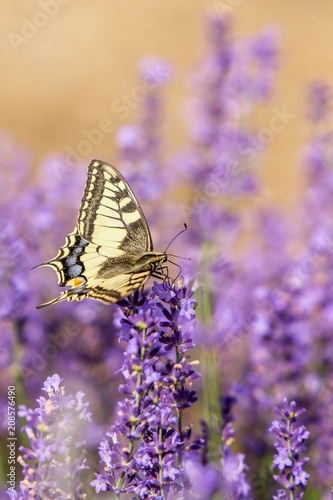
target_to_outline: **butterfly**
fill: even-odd
[[[163,252],[154,252],[150,231],[142,209],[132,190],[122,174],[109,164],[98,160],[94,160],[89,164],[87,179],[75,229],[66,237],[66,241],[55,257],[35,267],[50,266],[56,271],[59,285],[71,287],[55,298],[38,306],[40,308],[63,301],[79,301],[87,297],[107,303],[113,303],[129,295],[144,284],[167,260],[167,254]]]

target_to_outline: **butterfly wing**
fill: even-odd
[[[85,240],[98,246],[102,255],[113,257],[131,253],[135,254],[153,250],[152,240],[147,222],[142,209],[138,201],[124,177],[112,166],[104,162],[93,160],[88,167],[88,176],[79,212],[78,223],[78,231]]]
[[[68,286],[72,288],[61,293],[59,297],[37,307],[40,308],[64,300],[81,300],[87,296],[105,302],[115,302],[129,294],[144,283],[158,264],[165,260],[165,255],[152,252],[153,246],[148,224],[138,201],[123,176],[112,165],[93,159],[88,168],[88,175],[79,213],[77,227],[66,238],[65,244],[59,251],[56,257],[36,267],[49,266],[56,270],[59,286]]]

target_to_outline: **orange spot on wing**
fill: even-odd
[[[72,287],[73,288],[74,288],[78,287],[82,285],[87,281],[84,278],[80,277],[76,277],[67,282],[67,285]]]

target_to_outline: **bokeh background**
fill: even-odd
[[[108,117],[116,127],[134,119],[136,108],[131,109],[126,121],[110,109],[114,101],[129,93],[136,84],[136,64],[142,57],[152,54],[170,61],[175,67],[175,76],[166,95],[166,117],[167,131],[164,138],[170,151],[182,145],[186,138],[184,97],[186,93],[186,76],[201,53],[204,41],[203,32],[205,13],[210,10],[231,12],[235,36],[254,33],[266,25],[275,25],[281,32],[281,64],[274,97],[270,109],[263,110],[259,118],[265,124],[275,106],[279,108],[285,107],[296,116],[282,134],[277,134],[268,149],[266,166],[262,175],[270,194],[282,203],[300,189],[299,175],[296,166],[298,150],[307,133],[304,124],[304,91],[308,81],[314,77],[320,77],[330,82],[333,78],[333,50],[331,41],[333,5],[329,0],[282,2],[278,0],[182,0],[143,0],[139,2],[128,0],[97,0],[93,3],[88,0],[34,1],[17,0],[3,4],[0,20],[1,33],[0,54],[2,72],[0,100],[1,111],[0,126],[30,151],[36,165],[43,156],[51,151],[65,151],[69,147],[75,147],[83,138],[82,131],[94,129],[101,119]],[[115,146],[114,133],[106,134],[101,144],[87,156],[87,163],[94,155],[113,163]],[[29,23],[34,22],[41,27],[34,30]]]
[[[221,343],[216,360],[225,390],[232,380],[247,381],[250,397],[246,399],[237,430],[240,450],[245,449],[256,498],[269,498],[255,483],[264,469],[271,480],[272,447],[266,436],[274,405],[285,397],[297,397],[308,410],[315,481],[322,491],[331,489],[332,473],[325,468],[332,455],[333,432],[331,422],[333,376],[332,319],[332,202],[330,169],[316,169],[331,163],[330,131],[322,135],[306,121],[306,92],[311,79],[333,82],[333,50],[331,41],[333,10],[332,2],[241,0],[143,0],[135,2],[128,0],[42,0],[26,2],[20,0],[2,6],[0,56],[2,62],[0,136],[2,177],[0,232],[1,267],[0,308],[0,367],[5,369],[0,385],[0,412],[5,411],[5,390],[14,380],[18,390],[18,402],[34,407],[45,377],[55,372],[65,377],[66,389],[73,393],[83,388],[94,412],[94,426],[88,437],[92,463],[98,468],[97,446],[112,418],[122,377],[118,372],[123,348],[117,340],[108,307],[88,301],[35,311],[35,305],[59,293],[50,270],[30,272],[30,268],[55,254],[68,231],[72,231],[88,163],[97,157],[123,169],[116,130],[143,117],[139,98],[129,100],[121,114],[118,106],[140,89],[138,62],[150,55],[169,62],[173,69],[172,79],[160,89],[164,117],[161,132],[162,155],[146,154],[156,171],[148,180],[140,171],[130,180],[150,222],[156,248],[163,248],[183,225],[180,205],[185,201],[193,208],[192,227],[171,247],[173,252],[199,259],[200,245],[213,251],[203,255],[200,271],[216,296],[207,323],[199,289],[200,337],[209,355],[213,354],[215,324]],[[249,190],[252,216],[247,219],[242,196],[246,191],[246,171],[231,178],[235,185],[235,205],[226,197],[226,207],[204,190],[210,173],[206,168],[204,148],[194,147],[185,165],[172,157],[190,144],[188,122],[204,116],[189,113],[189,75],[207,52],[207,13],[231,14],[231,40],[257,34],[269,25],[280,40],[279,67],[271,98],[259,102],[245,127],[246,131],[263,131],[278,111],[293,116],[262,151],[258,173],[264,183],[258,194]],[[204,375],[198,403],[187,421],[201,421],[208,385],[213,378],[209,361],[200,364]],[[271,309],[266,307],[266,296],[276,321],[270,328],[271,340],[262,342],[262,322],[245,322],[256,313],[270,323]],[[79,151],[81,169],[56,171],[63,156]],[[79,145],[104,122],[109,130],[84,152]],[[249,342],[241,338],[235,347],[230,341],[249,324],[254,333]],[[300,157],[306,144],[310,142],[307,174]],[[197,155],[199,163],[187,188],[183,179],[192,175],[191,162]],[[275,204],[287,214],[282,223],[270,209]],[[261,447],[259,453],[251,441],[253,427],[262,433],[254,439]],[[252,242],[242,255],[242,244],[249,230]],[[267,212],[255,211],[256,201],[270,207]],[[177,251],[177,245],[188,238],[192,246]],[[206,194],[206,203],[200,208],[197,190]],[[182,199],[182,189],[192,190],[193,199]],[[251,410],[252,395],[257,401],[258,414]],[[230,144],[230,158],[241,158]],[[4,482],[5,468],[0,464],[0,482]],[[184,166],[185,176],[178,176],[179,164]],[[55,340],[66,342],[55,351]],[[290,207],[298,207],[289,218]],[[282,385],[274,380],[281,375]],[[320,236],[328,244],[322,247]]]

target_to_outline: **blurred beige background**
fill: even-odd
[[[167,151],[171,152],[186,142],[186,127],[183,118],[186,93],[186,75],[202,52],[204,44],[204,14],[214,6],[230,11],[234,19],[235,36],[255,33],[266,25],[275,25],[282,30],[282,43],[281,65],[274,97],[267,110],[260,115],[261,127],[266,125],[274,107],[286,108],[296,116],[283,132],[275,136],[269,148],[265,163],[264,178],[268,189],[278,201],[284,201],[300,189],[298,166],[299,148],[306,139],[308,131],[304,123],[304,92],[308,81],[316,76],[333,84],[333,0],[295,0],[291,2],[280,0],[118,0],[18,0],[14,2],[3,2],[0,19],[1,32],[0,55],[1,63],[0,126],[31,152],[35,165],[49,151],[65,151],[67,147],[75,147],[84,137],[81,131],[95,128],[102,118],[110,118],[116,127],[135,120],[135,108],[125,121],[119,114],[113,116],[110,106],[114,100],[127,93],[137,84],[136,73],[137,62],[146,55],[154,55],[169,60],[175,67],[175,79],[166,92],[166,133]],[[108,133],[96,150],[96,155],[108,161],[113,162],[115,143],[113,133]],[[37,29],[30,24],[40,25]]]

